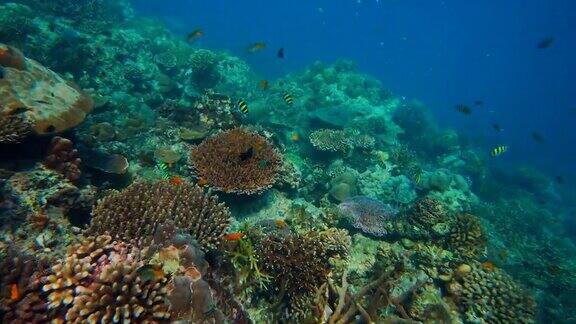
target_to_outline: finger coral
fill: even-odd
[[[486,270],[479,267],[474,267],[471,272],[465,275],[457,281],[451,283],[448,287],[449,292],[454,296],[457,303],[460,308],[465,315],[467,321],[480,321],[487,323],[535,323],[536,305],[535,301],[530,293],[526,291],[520,286],[508,275],[503,271],[499,269]]]
[[[355,148],[362,148],[366,149],[374,146],[375,142],[374,138],[367,135],[361,135],[357,130],[341,130],[321,129],[310,133],[310,141],[313,146],[320,151],[339,152],[347,152]]]
[[[15,141],[18,136],[24,136],[26,132],[21,129],[23,124],[13,121],[17,120],[24,121],[30,125],[30,131],[40,135],[61,132],[79,124],[93,108],[93,103],[89,96],[80,91],[77,86],[33,60],[25,58],[19,50],[0,43],[0,63],[3,72],[0,81],[0,96],[2,100],[0,107],[0,121],[8,117],[12,122],[1,122],[0,134],[10,134],[10,136],[2,136],[0,139],[5,138],[10,142]]]
[[[36,319],[43,321],[61,322],[65,321],[75,323],[86,322],[90,323],[127,322],[143,322],[154,323],[167,322],[170,315],[167,300],[166,278],[161,272],[155,277],[144,280],[140,275],[139,270],[142,265],[140,250],[128,244],[113,241],[109,235],[83,238],[80,243],[73,245],[69,250],[65,258],[46,271],[40,272],[37,290],[28,292],[19,304],[26,303],[11,311],[13,322],[25,322]]]
[[[483,227],[477,217],[470,214],[458,214],[455,223],[452,227],[451,231],[448,236],[448,248],[453,251],[455,251],[458,257],[465,259],[474,258],[483,255],[486,249],[486,238]]]
[[[57,136],[52,139],[52,140],[49,146],[48,151],[43,163],[48,168],[54,170],[62,174],[66,178],[71,181],[75,181],[79,179],[81,175],[81,172],[79,167],[81,162],[78,151],[74,147],[72,142],[68,139]]]
[[[250,194],[259,193],[271,187],[275,182],[281,167],[282,157],[267,139],[255,132],[242,128],[237,128],[219,133],[205,140],[199,145],[192,149],[191,162],[199,177],[205,180],[210,187],[228,193]]]
[[[339,210],[348,218],[352,226],[366,233],[377,236],[383,236],[387,234],[390,221],[396,217],[398,211],[388,204],[383,203],[378,200],[372,198],[361,196],[357,196],[346,199],[345,201],[338,205]]]
[[[184,182],[177,184],[173,184],[167,181],[149,182],[135,183],[120,192],[114,192],[102,199],[93,210],[93,216],[87,232],[97,235],[109,232],[113,237],[126,241],[132,241],[142,245],[149,243],[157,227],[168,222],[172,222],[179,228],[190,234],[203,248],[210,249],[218,245],[227,229],[230,221],[230,213],[228,209],[223,203],[219,203],[217,197],[209,193],[205,193],[200,187]]]

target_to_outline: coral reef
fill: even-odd
[[[483,228],[477,217],[470,214],[460,214],[456,216],[455,222],[447,238],[447,245],[449,249],[454,251],[458,256],[464,259],[476,258],[485,254],[486,250],[486,236]]]
[[[199,177],[205,180],[210,187],[229,193],[253,194],[261,192],[271,187],[275,182],[281,166],[281,156],[266,138],[256,133],[243,128],[237,128],[219,133],[205,140],[199,145],[193,148],[191,154],[191,162]]]
[[[448,284],[449,292],[454,295],[458,304],[466,315],[465,320],[470,321],[482,320],[488,323],[535,323],[536,304],[532,296],[520,286],[508,275],[499,269],[487,270],[475,266],[470,272],[464,275],[458,280]]]
[[[81,175],[81,172],[79,167],[81,162],[78,151],[73,147],[73,143],[68,139],[57,136],[52,139],[52,140],[48,148],[47,154],[43,163],[48,168],[54,170],[60,173],[70,181],[75,181],[79,179]]]
[[[93,108],[92,100],[72,83],[50,70],[44,67],[35,61],[25,58],[21,52],[14,48],[0,43],[0,64],[3,70],[3,76],[0,80],[0,94],[3,98],[0,113],[1,119],[17,117],[29,123],[33,132],[41,135],[61,132],[79,124]],[[2,134],[9,133],[8,140],[13,142],[17,136],[25,134],[21,129],[21,123],[15,122],[12,118],[12,122],[1,124],[9,128],[0,130]]]
[[[172,222],[178,227],[186,231],[200,244],[207,249],[216,247],[227,229],[230,221],[230,213],[223,203],[219,203],[217,198],[209,193],[204,193],[200,187],[185,182],[176,184],[166,181],[150,182],[135,183],[120,192],[114,192],[102,199],[93,210],[93,216],[87,232],[95,235],[107,233],[124,241],[133,241],[139,244],[149,243],[157,226],[167,222]]]

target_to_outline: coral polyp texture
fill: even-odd
[[[478,267],[474,267],[472,270],[457,281],[450,283],[448,287],[449,293],[453,294],[467,321],[474,322],[482,320],[483,323],[535,323],[536,313],[536,304],[532,295],[512,279],[508,274],[497,268],[489,270]]]
[[[244,128],[235,128],[217,134],[205,140],[199,145],[193,148],[191,154],[191,162],[199,177],[208,183],[210,187],[227,193],[250,194],[259,193],[269,188],[276,182],[281,166],[282,158],[280,154],[264,136]]]
[[[357,130],[342,130],[323,129],[315,131],[310,134],[310,141],[313,146],[320,151],[339,152],[347,152],[355,148],[369,149],[373,147],[375,143],[375,139],[368,135],[361,135]]]
[[[209,193],[205,193],[200,187],[185,182],[174,184],[166,181],[134,183],[120,192],[114,192],[102,199],[93,210],[93,216],[87,232],[95,235],[107,233],[120,240],[135,242],[141,245],[148,244],[152,238],[158,226],[170,222],[191,235],[200,244],[207,249],[216,247],[227,229],[230,221],[230,213],[228,209],[223,203],[219,202],[217,197]]]
[[[0,66],[2,66],[2,78],[0,78],[0,97],[2,98],[0,106],[0,119],[7,119],[11,122],[0,122],[0,139],[9,142],[13,142],[28,134],[22,130],[24,125],[29,125],[31,132],[42,135],[61,132],[79,124],[93,108],[93,103],[90,97],[85,94],[74,84],[33,60],[27,58],[18,50],[8,45],[0,44]]]
[[[455,224],[452,227],[447,240],[448,248],[456,253],[459,258],[466,259],[474,258],[482,256],[486,251],[486,236],[483,228],[479,220],[476,216],[469,214],[460,214],[456,216]]]
[[[383,236],[387,234],[390,223],[397,215],[398,211],[389,204],[385,204],[378,200],[369,197],[359,196],[348,198],[345,201],[338,205],[338,208],[349,221],[352,226],[364,232],[376,236]]]

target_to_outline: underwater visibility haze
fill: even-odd
[[[566,0],[456,1],[342,0],[338,1],[114,0],[0,0],[0,323],[576,323],[576,134],[575,60],[576,3]]]

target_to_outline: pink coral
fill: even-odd
[[[361,196],[355,196],[347,199],[342,203],[337,206],[343,214],[348,218],[353,226],[366,233],[378,236],[384,236],[388,232],[386,228],[387,223],[397,215],[397,210],[388,204],[384,204],[378,200],[372,198]]]

